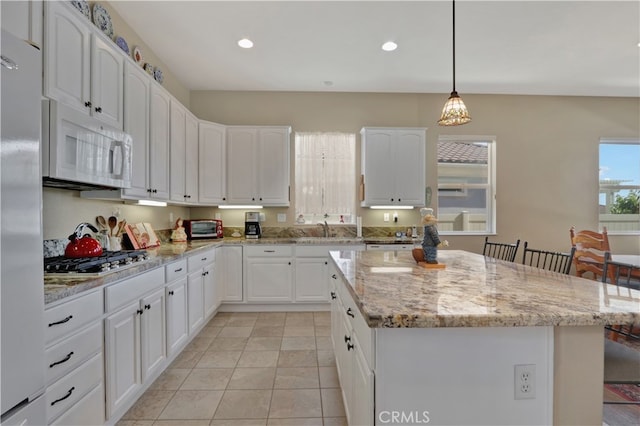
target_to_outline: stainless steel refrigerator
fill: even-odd
[[[2,425],[19,424],[42,425],[46,423],[44,395],[45,385],[43,260],[42,221],[42,194],[40,158],[41,86],[42,67],[41,52],[35,47],[3,30],[1,34],[1,88],[0,203],[0,261],[1,405]]]

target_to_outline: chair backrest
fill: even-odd
[[[609,252],[605,256],[605,257],[603,270],[608,272],[602,275],[602,282],[609,282],[618,286],[633,288],[640,288],[640,266],[639,266],[618,262],[611,260]]]
[[[502,260],[510,261],[511,262],[515,261],[516,255],[520,242],[519,238],[515,243],[505,243],[489,242],[486,236],[483,251],[483,255],[486,256]]]
[[[640,289],[640,267],[610,260],[610,254],[606,252],[604,263],[602,279],[603,283],[610,283],[618,286],[618,297],[622,296],[626,292],[631,292],[631,288]],[[640,324],[636,323],[637,324],[629,326],[613,325],[607,325],[604,327],[615,333],[613,340],[618,340],[618,334],[636,340],[640,340]],[[628,297],[632,297],[630,293]],[[608,293],[605,290],[605,295]]]
[[[585,273],[589,272],[593,275],[593,279],[598,279],[603,273],[605,254],[610,252],[610,249],[606,227],[604,228],[602,233],[586,230],[576,231],[574,226],[570,230],[570,234],[572,246],[576,248],[573,261],[575,266],[577,276],[582,277]]]
[[[572,247],[570,253],[564,253],[528,248],[528,242],[524,241],[524,251],[522,259],[522,263],[530,266],[564,274],[569,274],[572,265],[572,261],[575,253],[575,247]]]

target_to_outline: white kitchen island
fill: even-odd
[[[444,270],[428,269],[416,265],[409,252],[374,252],[332,251],[332,336],[346,411],[351,425],[370,424],[446,424],[450,425],[509,424],[561,424],[602,425],[602,413],[604,324],[636,324],[640,319],[640,292],[632,290],[630,298],[618,299],[613,286],[454,250],[439,251],[439,261],[447,265]]]

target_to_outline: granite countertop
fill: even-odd
[[[151,259],[139,266],[132,267],[121,271],[111,273],[98,277],[76,276],[71,278],[58,276],[45,276],[44,281],[45,306],[88,290],[108,285],[161,266],[191,255],[203,250],[223,245],[285,244],[310,245],[319,245],[364,244],[363,238],[320,237],[306,237],[304,238],[264,238],[256,239],[234,238],[195,240],[184,243],[171,243],[163,244],[156,248],[147,249]]]
[[[214,248],[223,244],[221,240],[203,240],[184,243],[163,244],[156,248],[147,249],[150,259],[143,264],[120,271],[111,273],[98,277],[77,276],[72,278],[57,276],[44,276],[45,305],[53,303],[88,290],[108,285],[161,266],[210,248]]]
[[[368,251],[347,251],[330,251],[332,258],[347,283],[348,289],[370,327],[502,327],[525,326],[577,326],[640,323],[640,290],[619,289],[615,286],[568,275],[562,275],[516,263],[506,262],[459,250],[440,250],[437,261],[446,265],[445,269],[427,269],[416,264],[410,252]]]

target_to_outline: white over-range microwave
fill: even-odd
[[[48,186],[61,187],[81,190],[99,187],[108,188],[129,188],[131,184],[132,158],[132,137],[126,133],[102,123],[95,118],[53,100],[43,100],[42,105],[42,167],[44,184]]]

